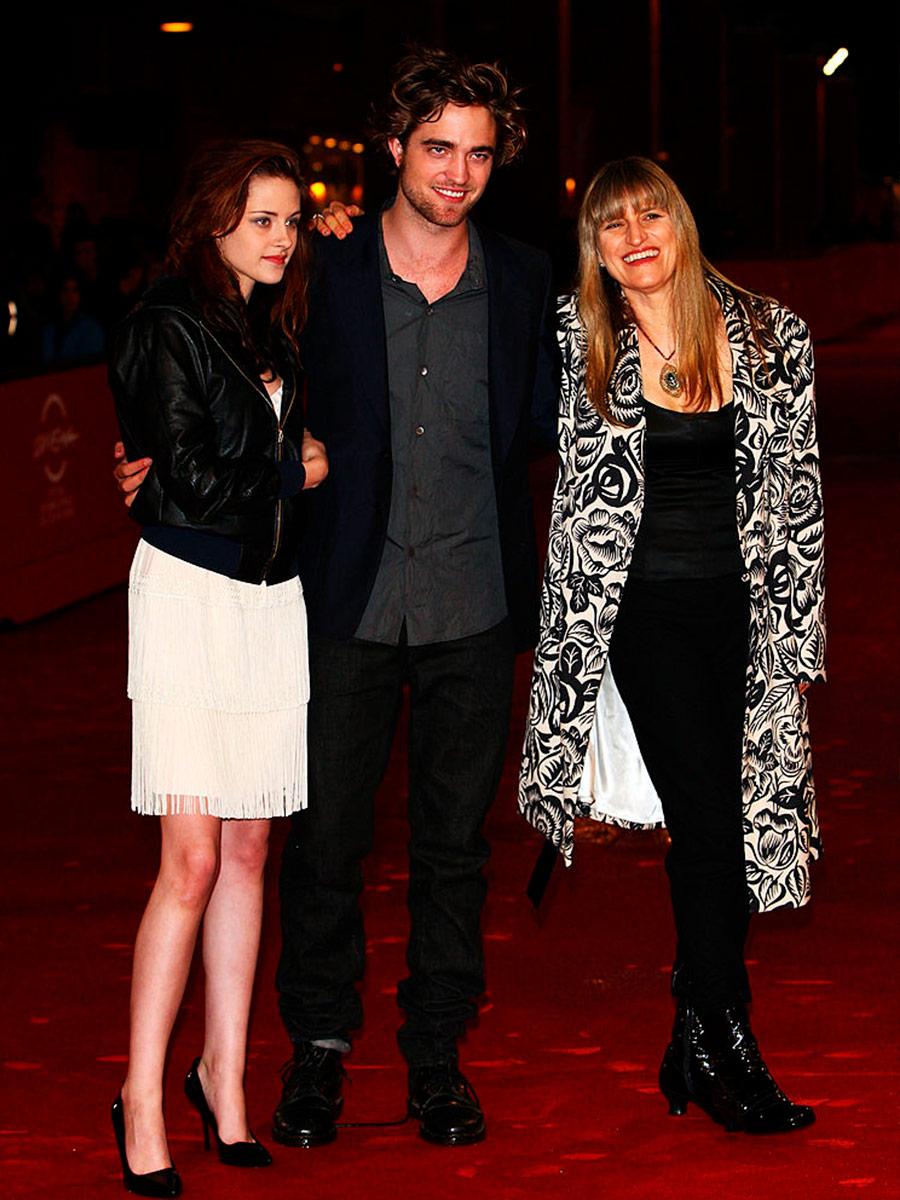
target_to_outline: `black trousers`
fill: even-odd
[[[481,827],[500,780],[510,723],[514,653],[511,626],[506,622],[477,636],[417,647],[310,639],[311,699],[309,709],[309,808],[295,815],[282,860],[280,883],[283,944],[277,979],[281,1014],[292,1041],[348,1038],[363,1018],[357,984],[364,972],[365,942],[359,898],[363,886],[362,861],[372,845],[375,793],[387,766],[406,684],[409,690],[409,910],[408,977],[399,984],[398,1000],[406,1019],[397,1036],[401,1050],[412,1067],[456,1055],[456,1044],[485,987],[480,921],[487,887],[482,872],[490,852]]]
[[[741,774],[748,646],[749,601],[747,587],[738,575],[715,579],[654,582],[628,580],[617,617],[609,654],[613,675],[633,724],[642,756],[662,803],[671,843],[666,862],[678,942],[673,977],[673,991],[707,1012],[751,999],[743,952],[750,919],[744,860],[741,795]]]

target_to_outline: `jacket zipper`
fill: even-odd
[[[269,569],[277,554],[280,545],[281,537],[283,509],[283,500],[277,498],[276,503],[275,524],[272,549],[271,553],[263,569],[261,581],[265,581]],[[282,424],[282,419],[287,417],[293,404],[296,390],[291,380],[292,389],[286,412],[282,407],[283,418],[277,415],[268,396],[267,401],[276,420],[277,428],[277,434],[275,452],[275,462],[279,464],[282,460],[284,434]]]
[[[296,389],[292,378],[290,399],[286,411],[282,403],[282,417],[277,415],[268,394],[262,386],[251,378],[205,325],[197,322],[204,331],[236,369],[254,389],[263,395],[268,409],[275,420],[277,429],[275,452],[275,463],[281,463],[284,433],[283,422],[289,415],[295,399]],[[283,500],[277,498],[272,550],[262,570],[260,582],[264,582],[280,547],[283,509]]]

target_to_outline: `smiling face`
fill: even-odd
[[[283,178],[257,177],[250,180],[246,208],[236,228],[231,232],[216,239],[222,258],[236,275],[242,296],[247,301],[256,283],[277,284],[283,277],[285,269],[296,248],[300,215],[300,195],[295,182]]]
[[[679,259],[678,237],[668,210],[662,206],[635,207],[626,203],[621,213],[600,222],[597,234],[597,244],[601,260],[610,276],[620,283],[628,300],[637,295],[646,296],[670,291]]]
[[[421,123],[410,135],[405,147],[395,138],[390,140],[389,147],[399,171],[398,203],[405,204],[429,224],[444,227],[455,227],[462,223],[485,189],[491,173],[496,143],[495,120],[485,107],[447,104],[438,120]]]

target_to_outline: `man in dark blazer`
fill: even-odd
[[[283,947],[277,978],[281,1013],[294,1048],[272,1134],[284,1145],[316,1146],[333,1140],[342,1103],[343,1059],[363,1015],[356,985],[363,975],[362,862],[372,843],[374,797],[387,765],[405,685],[409,687],[409,975],[397,988],[405,1019],[397,1038],[409,1067],[409,1108],[426,1140],[445,1145],[475,1143],[486,1135],[482,1109],[457,1063],[457,1044],[484,988],[480,924],[486,886],[482,871],[490,852],[481,828],[500,779],[509,729],[515,652],[534,646],[538,622],[538,565],[528,480],[529,442],[555,443],[559,379],[550,262],[544,254],[478,226],[468,218],[495,166],[515,159],[526,139],[521,111],[503,73],[490,64],[469,65],[444,52],[420,51],[400,63],[378,133],[398,172],[398,193],[379,215],[319,220],[334,235],[319,240],[301,349],[308,390],[307,432],[327,446],[328,479],[310,495],[299,551],[310,635],[309,808],[295,816],[280,870]],[[117,467],[122,490],[132,493],[142,480],[148,459]]]
[[[447,1145],[477,1142],[486,1135],[481,1105],[457,1064],[457,1043],[484,987],[480,922],[486,886],[482,870],[489,854],[481,826],[500,779],[509,727],[514,654],[535,644],[538,609],[538,566],[528,480],[529,443],[536,434],[551,445],[556,435],[558,371],[550,265],[546,255],[477,226],[468,218],[496,164],[512,160],[525,142],[521,111],[500,70],[487,64],[469,65],[444,52],[420,51],[401,62],[377,133],[399,172],[397,195],[381,213],[354,221],[327,219],[335,235],[320,240],[301,350],[308,383],[307,427],[328,449],[330,476],[311,496],[299,555],[310,629],[309,808],[295,817],[281,868],[283,950],[277,976],[281,1014],[295,1049],[272,1131],[282,1145],[314,1146],[333,1140],[341,1107],[342,1057],[363,1014],[356,986],[363,973],[365,947],[360,906],[362,860],[372,844],[374,796],[387,765],[405,684],[409,689],[409,974],[397,991],[406,1018],[397,1038],[409,1068],[409,1108],[426,1140]]]

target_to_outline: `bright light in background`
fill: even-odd
[[[841,47],[830,57],[823,67],[823,74],[827,76],[833,75],[837,68],[843,64],[849,56],[849,52],[847,48]]]
[[[574,195],[577,185],[575,178],[571,177],[566,177],[564,184],[565,190],[567,195],[570,196]]]
[[[18,322],[18,310],[15,301],[8,301],[8,307],[9,319],[7,332],[9,337],[14,336],[17,330]]]
[[[327,190],[326,183],[319,181],[314,181],[309,188],[309,192],[312,198],[317,202],[321,202],[326,198]]]
[[[192,22],[163,22],[160,26],[160,30],[165,33],[188,33],[194,30]]]

